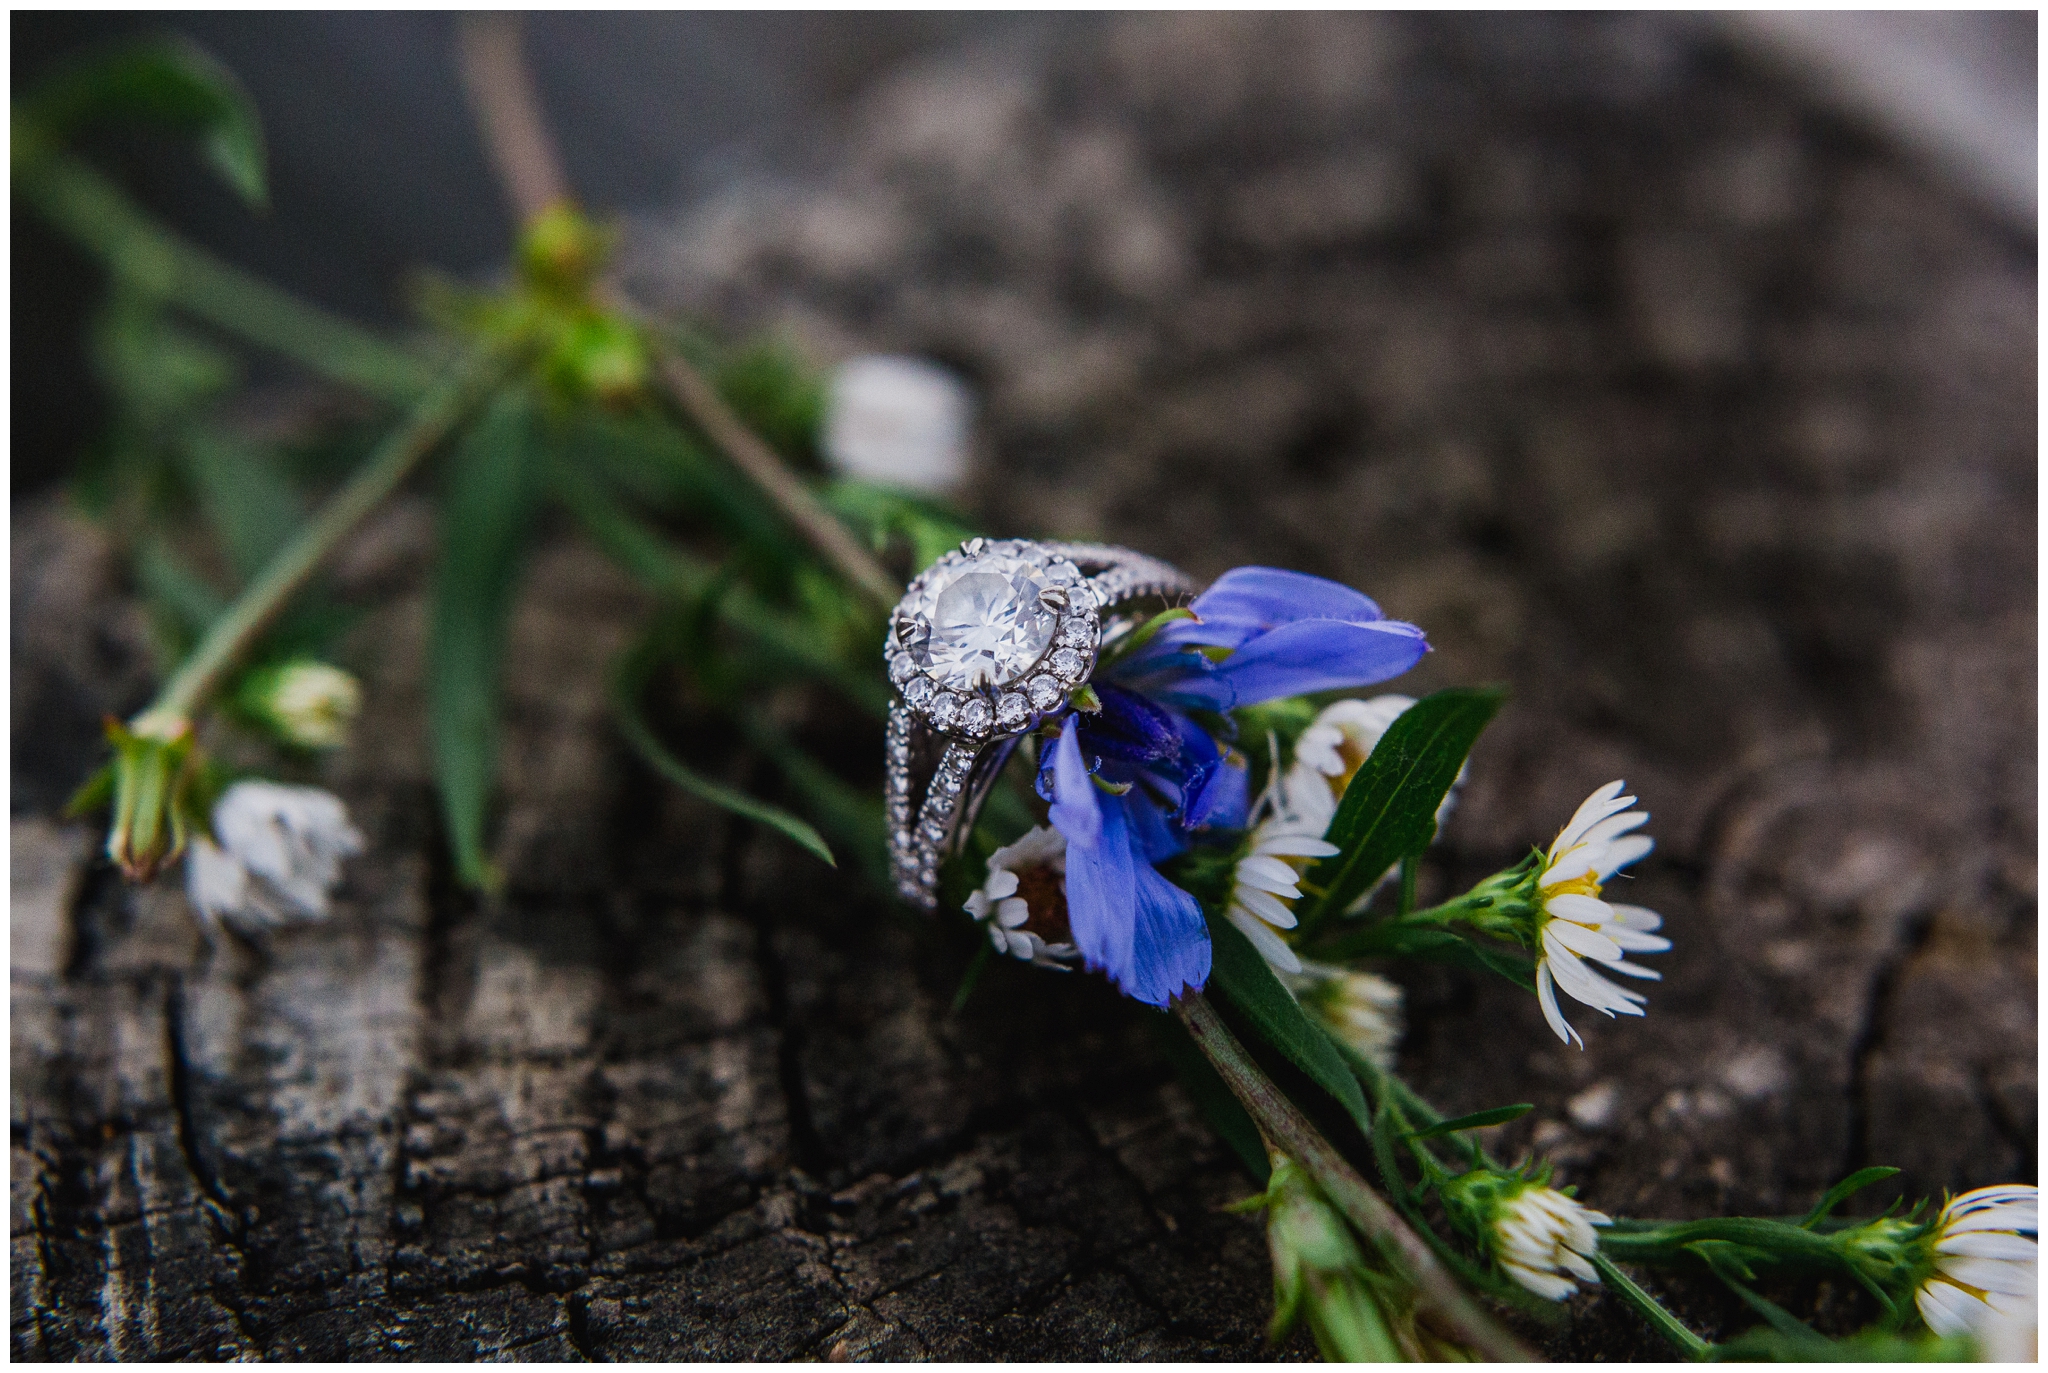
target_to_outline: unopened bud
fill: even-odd
[[[621,404],[643,393],[650,371],[648,352],[637,331],[630,324],[612,315],[592,314],[567,327],[549,355],[546,366],[551,382],[574,397],[590,396],[606,404]]]
[[[158,728],[132,730],[111,717],[104,728],[115,753],[111,768],[112,815],[107,842],[107,855],[131,881],[148,881],[164,863],[175,860],[185,847],[192,824],[193,782],[196,773],[193,734],[189,723],[179,722]]]
[[[236,696],[243,711],[284,742],[305,749],[329,749],[343,746],[361,706],[361,689],[354,676],[340,669],[311,659],[297,659],[249,673]]]
[[[565,298],[579,298],[586,292],[609,252],[613,235],[589,220],[572,202],[561,201],[539,214],[524,227],[518,246],[519,265],[525,284],[534,291]]]
[[[1268,1214],[1268,1239],[1274,1271],[1275,1312],[1268,1336],[1277,1341],[1304,1315],[1326,1361],[1393,1362],[1413,1357],[1396,1334],[1397,1326],[1412,1327],[1412,1311],[1392,1321],[1382,1303],[1402,1286],[1387,1275],[1374,1273],[1344,1217],[1331,1205],[1311,1178],[1292,1159],[1276,1152],[1272,1155],[1273,1173],[1262,1203]]]

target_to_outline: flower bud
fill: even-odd
[[[639,396],[645,388],[650,368],[646,347],[632,325],[614,316],[593,313],[574,321],[563,331],[547,359],[546,370],[552,384],[572,397],[590,396],[607,405],[620,404]]]
[[[525,226],[518,243],[518,261],[524,285],[537,292],[565,298],[580,298],[588,289],[608,254],[612,236],[585,216],[574,204],[563,200],[539,214]]]
[[[1383,1070],[1392,1070],[1402,1032],[1402,988],[1377,974],[1304,961],[1301,973],[1280,975],[1306,1011],[1343,1044]]]
[[[1397,1362],[1407,1358],[1382,1302],[1397,1286],[1369,1270],[1365,1255],[1341,1214],[1331,1205],[1307,1173],[1286,1156],[1275,1152],[1269,1189],[1257,1202],[1268,1211],[1268,1239],[1274,1271],[1275,1311],[1268,1338],[1278,1341],[1304,1314],[1325,1360],[1352,1362]]]
[[[1611,1224],[1608,1216],[1586,1207],[1566,1193],[1547,1186],[1548,1169],[1535,1176],[1479,1168],[1444,1183],[1439,1195],[1446,1210],[1515,1283],[1549,1300],[1562,1301],[1576,1291],[1576,1282],[1599,1285],[1599,1276],[1589,1259],[1599,1250],[1595,1226]]]
[[[165,862],[175,860],[185,847],[192,824],[193,781],[196,774],[193,733],[188,722],[181,721],[160,728],[130,729],[111,717],[105,723],[106,735],[115,752],[111,768],[112,813],[106,854],[131,881],[148,881]]]
[[[350,727],[361,707],[361,688],[353,676],[338,668],[310,659],[298,659],[254,671],[245,678],[236,700],[244,712],[285,743],[305,749],[329,749],[345,745]]]

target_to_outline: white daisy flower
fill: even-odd
[[[1661,926],[1661,916],[1644,908],[1600,900],[1602,884],[1652,850],[1650,838],[1628,833],[1649,819],[1647,812],[1626,810],[1637,798],[1621,795],[1624,783],[1618,779],[1597,791],[1582,804],[1547,852],[1544,869],[1535,881],[1541,946],[1535,972],[1536,990],[1547,1022],[1563,1043],[1583,1042],[1559,1012],[1555,988],[1607,1015],[1642,1015],[1645,996],[1612,983],[1580,961],[1588,958],[1609,970],[1637,978],[1658,979],[1661,974],[1626,961],[1625,952],[1658,952],[1670,949],[1671,941],[1652,932]]]
[[[1226,910],[1227,917],[1255,946],[1272,966],[1285,973],[1298,974],[1304,970],[1300,959],[1277,931],[1293,929],[1298,922],[1292,907],[1302,894],[1295,882],[1310,861],[1339,853],[1338,848],[1320,837],[1322,827],[1301,820],[1283,811],[1253,827],[1250,852],[1237,863],[1232,895]]]
[[[1064,971],[1081,956],[1069,933],[1064,892],[1066,840],[1055,828],[1040,826],[989,856],[986,880],[966,901],[963,908],[986,928],[995,951],[1047,968]]]
[[[253,781],[237,782],[223,794],[212,811],[212,837],[195,837],[187,860],[186,887],[188,898],[204,921],[226,920],[244,929],[326,918],[330,909],[330,893],[340,882],[342,860],[363,850],[364,838],[353,826],[340,799],[322,789]]]
[[[2038,1264],[2038,1187],[2014,1184],[1975,1189],[1951,1200],[1940,1213],[1931,1243],[1935,1271],[1919,1286],[1914,1301],[1929,1328],[1939,1335],[1997,1336],[2010,1345],[2016,1326],[2030,1331],[2036,1325]]]
[[[1299,974],[1281,973],[1281,980],[1311,1014],[1317,1017],[1337,1038],[1367,1060],[1386,1070],[1393,1069],[1402,1032],[1402,988],[1377,974],[1310,962],[1302,965]]]
[[[1576,1281],[1599,1286],[1598,1272],[1588,1260],[1599,1248],[1594,1227],[1611,1223],[1609,1217],[1548,1186],[1530,1183],[1523,1190],[1502,1199],[1495,1210],[1489,1239],[1492,1252],[1510,1278],[1530,1291],[1549,1300],[1561,1301],[1576,1292]]]

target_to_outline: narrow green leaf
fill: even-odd
[[[226,68],[188,41],[169,36],[146,39],[84,58],[54,76],[24,102],[27,116],[52,134],[67,135],[92,122],[112,118],[136,119],[199,136],[203,159],[243,198],[259,208],[267,203],[266,155],[260,120],[245,88]]]
[[[1421,1129],[1409,1132],[1403,1137],[1413,1139],[1423,1139],[1437,1137],[1463,1131],[1493,1127],[1507,1123],[1519,1118],[1533,1109],[1533,1103],[1523,1103],[1478,1112],[1433,1124]]]
[[[1802,1228],[1811,1229],[1850,1196],[1868,1186],[1897,1175],[1901,1170],[1895,1167],[1873,1166],[1859,1170],[1830,1188],[1811,1211],[1798,1223]]]
[[[459,877],[468,886],[488,886],[495,881],[485,853],[485,819],[496,765],[501,664],[518,575],[541,491],[538,435],[526,396],[518,391],[499,395],[450,455],[435,580],[429,680],[429,719],[437,781]]]
[[[1708,1356],[1713,1346],[1686,1327],[1681,1321],[1646,1292],[1608,1258],[1596,1251],[1589,1259],[1602,1276],[1605,1286],[1620,1293],[1648,1323],[1668,1340],[1689,1360]]]
[[[697,773],[680,762],[660,744],[624,692],[614,692],[613,705],[621,733],[640,755],[663,777],[707,802],[776,830],[830,866],[837,866],[831,850],[814,828],[796,816]]]
[[[1267,1186],[1272,1170],[1265,1142],[1254,1122],[1175,1017],[1147,1017],[1161,1048],[1180,1081],[1219,1137],[1232,1149],[1260,1188]]]
[[[1351,782],[1325,835],[1341,852],[1316,864],[1303,884],[1323,893],[1306,899],[1298,911],[1305,936],[1324,918],[1341,913],[1368,891],[1401,857],[1423,851],[1434,835],[1436,812],[1475,741],[1505,699],[1501,689],[1485,688],[1442,690],[1416,703],[1395,720]]]
[[[1257,1033],[1345,1107],[1362,1131],[1371,1134],[1371,1120],[1358,1082],[1329,1038],[1307,1016],[1248,939],[1227,920],[1212,918],[1209,923],[1212,945],[1212,980]]]

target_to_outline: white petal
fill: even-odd
[[[1610,922],[1613,908],[1596,898],[1577,893],[1566,893],[1544,899],[1544,909],[1554,917],[1588,928],[1597,928]]]
[[[1549,946],[1550,926],[1545,930],[1546,952],[1550,954],[1549,964],[1559,987],[1574,998],[1604,1013],[1638,1015],[1644,1014],[1639,1004],[1647,999],[1638,994],[1621,988],[1592,972],[1572,954]]]
[[[1577,844],[1586,831],[1608,816],[1633,804],[1635,797],[1619,797],[1625,783],[1618,779],[1602,787],[1585,800],[1560,832],[1550,851],[1553,855],[1561,854]]]
[[[1006,928],[1013,929],[1024,925],[1029,918],[1029,905],[1023,898],[1009,897],[996,904],[996,919]]]
[[[1948,1233],[1935,1246],[1937,1253],[1988,1259],[2005,1260],[2033,1263],[2039,1260],[2039,1242],[2021,1236],[1996,1232]]]
[[[1240,860],[1235,871],[1236,882],[1245,885],[1297,900],[1301,894],[1295,883],[1299,876],[1294,869],[1280,859],[1253,855]]]
[[[1300,960],[1293,950],[1267,926],[1258,920],[1247,917],[1233,910],[1229,915],[1231,922],[1248,937],[1271,965],[1283,971],[1298,974],[1301,970]]]
[[[1608,844],[1598,861],[1596,871],[1603,882],[1612,877],[1615,872],[1638,861],[1654,849],[1654,842],[1650,837],[1639,835],[1626,835]]]
[[[1647,822],[1651,816],[1645,811],[1631,811],[1626,813],[1613,815],[1591,827],[1580,842],[1589,846],[1602,846]]]
[[[1984,1304],[1946,1283],[1935,1280],[1924,1285],[1916,1295],[1916,1303],[1926,1323],[1937,1335],[1951,1336],[1967,1332],[1980,1316],[1971,1312],[1971,1308],[1984,1309]]]
[[[1665,937],[1647,933],[1626,926],[1617,921],[1603,927],[1603,933],[1613,940],[1620,949],[1630,952],[1651,953],[1669,951],[1673,946],[1671,940]]]
[[[1618,903],[1609,903],[1616,921],[1630,929],[1647,932],[1662,928],[1663,919],[1657,912],[1641,906]]]
[[[1937,1266],[1940,1272],[1961,1282],[1984,1291],[2012,1295],[2028,1295],[2037,1289],[2036,1265],[2029,1263],[2016,1263],[2000,1259],[1955,1256],[1939,1260]]]
[[[1647,980],[1661,980],[1662,974],[1658,971],[1643,967],[1623,959],[1617,958],[1601,962],[1605,970]]]
[[[1254,853],[1264,855],[1320,858],[1334,856],[1341,852],[1339,847],[1324,840],[1303,834],[1275,834],[1254,840]]]
[[[2038,1232],[2037,1214],[2033,1206],[2021,1207],[2009,1204],[2001,1207],[1977,1209],[1970,1213],[1952,1216],[1944,1222],[1943,1228],[1946,1233],[1977,1231],[2013,1231]]]
[[[1604,934],[1567,919],[1557,919],[1543,926],[1546,943],[1553,939],[1574,952],[1604,962],[1610,962],[1620,959],[1621,951],[1615,943]]]
[[[1576,1289],[1575,1284],[1569,1279],[1553,1274],[1539,1272],[1520,1265],[1509,1264],[1504,1266],[1506,1272],[1514,1281],[1540,1296],[1555,1301],[1561,1301],[1571,1296]]]
[[[1281,928],[1293,928],[1298,922],[1296,914],[1272,894],[1252,888],[1240,886],[1233,891],[1233,902],[1271,925]]]
[[[1020,880],[1015,872],[1007,869],[996,869],[990,871],[982,889],[992,901],[1015,896]]]
[[[1559,1265],[1586,1283],[1598,1285],[1600,1280],[1596,1269],[1583,1258],[1568,1250],[1562,1250],[1556,1256]]]
[[[1551,974],[1546,960],[1538,964],[1535,981],[1539,1002],[1547,1022],[1558,1038],[1568,1046],[1575,1042],[1583,1049],[1583,1042],[1561,1014],[1556,1001]]]

